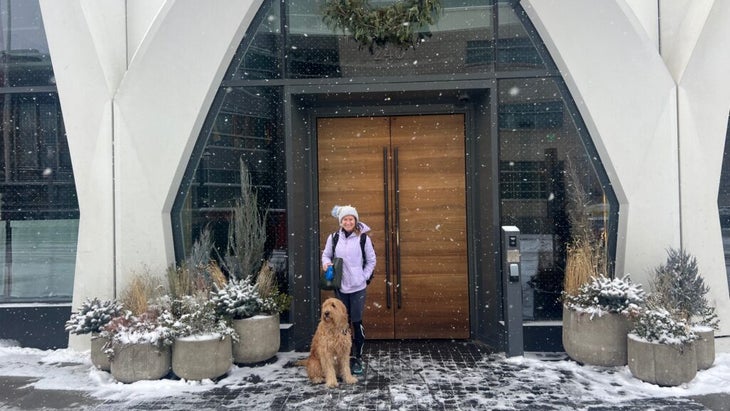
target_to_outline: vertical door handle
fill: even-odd
[[[391,243],[390,239],[391,235],[390,230],[389,187],[388,162],[388,147],[383,147],[383,175],[384,197],[384,205],[385,243],[385,263],[386,261],[385,274],[386,300],[386,305],[389,310],[392,306],[391,283],[391,270],[390,268],[391,260],[390,256],[391,252]]]
[[[402,278],[401,267],[400,242],[399,211],[399,180],[398,157],[398,147],[395,147],[393,156],[394,190],[394,212],[395,252],[396,276],[397,280],[396,285],[396,291],[397,307],[399,310],[402,306],[402,286],[401,282]]]

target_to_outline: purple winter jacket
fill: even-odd
[[[348,294],[352,293],[365,289],[367,285],[366,282],[371,276],[374,270],[376,263],[376,255],[370,237],[368,236],[365,243],[366,267],[362,268],[362,254],[359,235],[353,233],[346,237],[344,230],[340,227],[338,241],[336,245],[335,256],[343,259],[343,275],[340,292]],[[323,266],[328,263],[332,263],[332,238],[333,234],[329,234],[321,259]],[[371,229],[362,222],[357,222],[362,233],[368,233]]]

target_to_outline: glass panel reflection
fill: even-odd
[[[68,220],[25,220],[4,222],[5,230],[12,230],[12,281],[5,281],[9,286],[3,296],[5,301],[25,301],[40,300],[69,301],[72,295],[78,230],[78,219]]]
[[[499,23],[498,27],[497,56],[497,70],[516,70],[539,69],[545,68],[546,64],[542,59],[537,51],[527,30],[520,17],[522,17],[527,20],[522,9],[517,10],[514,6],[513,1],[505,0],[499,0],[498,7],[498,15]]]
[[[246,36],[241,43],[234,59],[237,64],[232,65],[227,76],[228,80],[248,80],[281,78],[280,54],[281,32],[280,27],[281,23],[278,2],[272,1],[265,1],[257,16],[252,27],[256,27],[256,21],[260,22],[251,39]]]
[[[267,250],[286,248],[285,205],[285,168],[283,156],[283,147],[279,131],[279,113],[277,108],[280,103],[279,89],[273,88],[225,88],[221,107],[213,121],[202,154],[193,174],[182,211],[185,236],[184,247],[189,250],[194,240],[205,227],[210,227],[216,247],[223,256],[228,240],[228,227],[233,207],[240,194],[240,161],[244,162],[250,173],[253,187],[257,192],[260,209],[269,212]]]
[[[589,201],[585,216],[598,237],[606,239],[604,232],[608,226],[609,205],[600,181],[575,125],[565,106],[555,79],[505,79],[499,82],[499,116],[501,225],[516,225],[521,231],[523,301],[523,315],[526,320],[559,319],[562,313],[559,297],[562,290],[568,243],[571,238],[570,211],[570,187],[583,186]]]
[[[0,95],[0,111],[2,118],[0,125],[0,196],[1,222],[4,230],[3,243],[3,292],[0,300],[45,300],[70,299],[74,275],[79,212],[71,163],[58,97],[55,93],[31,94],[7,94]]]
[[[39,6],[38,1],[0,0],[0,87],[40,85],[55,85],[55,81]]]
[[[375,48],[372,53],[358,44],[347,35],[332,32],[322,21],[319,1],[310,0],[292,3],[288,3],[290,24],[287,39],[288,74],[290,78],[373,77],[486,72],[492,69],[493,55],[492,7],[489,1],[442,1],[443,12],[436,24],[429,27],[431,35],[415,48],[403,49],[389,45]]]

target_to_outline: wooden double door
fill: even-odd
[[[337,220],[330,215],[333,205],[351,205],[357,208],[361,221],[371,228],[370,234],[377,256],[377,263],[374,280],[367,288],[367,302],[363,321],[368,339],[453,338],[469,338],[469,309],[466,212],[464,115],[460,114],[443,115],[340,118],[320,118],[317,122],[320,243],[324,248],[327,236],[338,228]]]

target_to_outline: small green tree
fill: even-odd
[[[653,304],[675,312],[679,319],[689,324],[695,324],[699,323],[716,327],[716,316],[714,312],[714,307],[710,306],[706,296],[710,289],[699,274],[696,258],[683,249],[671,249],[667,250],[668,256],[665,264],[661,265],[654,270],[653,277],[651,284],[653,291],[651,298]]]

